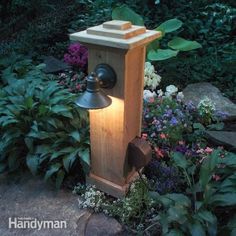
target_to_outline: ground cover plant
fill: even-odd
[[[30,60],[21,60],[3,70],[2,77],[3,86],[1,90],[1,94],[0,111],[1,115],[0,122],[1,140],[0,145],[1,149],[0,168],[1,172],[6,171],[13,171],[27,166],[33,174],[43,174],[46,180],[52,177],[56,182],[58,188],[64,179],[70,172],[73,166],[83,166],[86,172],[89,168],[89,144],[87,120],[87,113],[78,109],[74,103],[74,95],[47,76],[42,71],[43,65],[33,66]]]

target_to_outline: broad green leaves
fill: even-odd
[[[178,53],[178,51],[176,51],[169,49],[159,49],[155,50],[152,50],[148,52],[147,57],[149,60],[154,61],[160,61],[168,59],[174,57],[176,57]]]
[[[134,25],[140,25],[140,26],[144,25],[144,22],[141,16],[136,13],[131,9],[128,7],[124,5],[121,6],[116,8],[115,8],[112,13],[112,19],[115,20],[120,20],[129,21]]]
[[[42,171],[45,175],[45,180],[54,179],[58,188],[67,174],[70,174],[71,169],[74,164],[81,162],[85,168],[86,172],[89,168],[89,151],[87,121],[87,115],[84,111],[80,111],[75,105],[73,95],[67,90],[60,87],[56,82],[45,80],[44,75],[40,73],[38,68],[31,71],[27,61],[22,64],[20,63],[13,67],[17,74],[14,78],[14,82],[12,79],[6,80],[5,84],[0,93],[0,111],[2,115],[0,119],[1,138],[0,145],[1,154],[0,159],[0,172],[5,171],[12,171],[20,167],[20,163],[26,165],[34,175]],[[5,76],[8,77],[12,73],[12,67],[5,71]],[[83,155],[78,154],[83,150]]]
[[[177,30],[182,27],[182,23],[183,25],[182,21],[179,20],[175,18],[173,19],[171,19],[164,22],[155,29],[155,30],[159,31],[163,31],[164,33],[168,33],[173,32]]]
[[[171,40],[168,44],[169,47],[175,50],[184,51],[189,51],[203,47],[198,42],[194,41],[187,40],[180,37],[175,37],[175,38]]]
[[[161,31],[162,35],[161,38],[158,39],[149,44],[147,48],[147,59],[151,61],[159,61],[166,60],[171,58],[176,57],[180,50],[181,51],[188,51],[196,49],[201,47],[201,46],[198,42],[194,41],[186,40],[182,38],[178,37],[176,37],[169,42],[168,45],[171,49],[162,49],[161,46],[160,40],[164,37],[166,33],[170,33],[174,32],[182,27],[183,23],[183,22],[178,19],[174,18],[175,19],[170,19],[164,22],[158,26],[155,30],[160,31]],[[112,19],[115,20],[123,20],[132,22],[132,24],[137,25],[144,25],[144,22],[142,17],[136,13],[126,5],[122,5],[122,6],[117,7],[113,10],[112,15]]]

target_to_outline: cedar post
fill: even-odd
[[[134,168],[130,167],[127,160],[127,149],[128,145],[136,136],[140,136],[141,128],[144,70],[146,47],[147,44],[160,36],[160,32],[147,30],[142,26],[136,26],[127,21],[113,21],[106,22],[101,25],[89,28],[84,31],[69,35],[71,40],[80,42],[87,46],[89,54],[88,69],[91,73],[96,66],[101,63],[109,64],[115,70],[117,77],[117,82],[113,89],[103,91],[112,98],[112,103],[109,107],[97,110],[89,110],[90,122],[91,160],[91,170],[86,182],[94,184],[100,189],[109,194],[116,197],[121,197],[126,194],[129,184],[135,174]]]

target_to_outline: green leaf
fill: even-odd
[[[168,44],[169,47],[175,50],[184,51],[188,51],[200,48],[203,47],[198,42],[194,41],[186,40],[180,37],[175,37],[175,38],[171,40]]]
[[[65,171],[61,170],[59,170],[57,174],[56,181],[56,188],[59,189],[60,188],[65,176]]]
[[[77,152],[78,152],[77,150],[73,152],[68,155],[66,155],[63,159],[63,165],[67,172],[69,172],[70,169],[75,161],[77,157]]]
[[[39,160],[37,156],[35,155],[33,155],[29,153],[26,158],[26,163],[28,167],[33,175],[36,175],[39,167]]]
[[[164,235],[167,236],[184,236],[184,234],[180,231],[176,229],[174,229],[170,230],[167,234]]]
[[[147,49],[147,54],[152,50],[157,50],[159,47],[159,40],[157,39],[148,44]]]
[[[236,204],[236,193],[225,193],[223,194],[217,194],[213,195],[211,199],[211,203],[216,206],[235,206]]]
[[[127,6],[125,5],[121,5],[123,6],[116,7],[112,12],[112,19],[114,20],[118,20],[129,21],[134,25],[138,25],[143,26],[144,24],[143,18]]]
[[[31,109],[33,106],[34,102],[32,97],[28,97],[26,98],[24,103],[27,109]]]
[[[179,168],[187,169],[188,163],[185,157],[182,153],[178,152],[173,152],[171,157],[173,160],[176,166],[181,167]]]
[[[82,164],[84,168],[86,173],[90,172],[89,171],[90,163],[90,153],[88,148],[86,149],[81,149],[80,148],[79,153],[80,158],[82,161],[81,165]]]
[[[178,51],[176,51],[169,49],[159,49],[155,50],[151,50],[149,51],[147,56],[149,60],[154,61],[160,61],[168,59],[174,57],[176,57],[178,53]]]
[[[80,133],[77,131],[72,131],[74,132],[70,133],[70,136],[74,138],[75,140],[76,141],[80,142],[81,140]]]
[[[45,181],[46,181],[56,172],[60,169],[61,165],[62,164],[57,163],[52,165],[51,165],[49,169],[49,171],[48,169],[44,177]]]
[[[205,127],[200,123],[193,123],[193,128],[199,130],[204,131],[205,129]]]
[[[33,150],[33,139],[31,138],[26,137],[24,140],[25,143],[28,149],[31,151]]]
[[[214,215],[209,211],[205,210],[201,210],[203,211],[200,211],[196,214],[200,219],[210,223],[212,224],[216,224],[217,220],[215,215]]]
[[[181,206],[173,206],[175,207],[170,207],[167,212],[168,216],[168,219],[172,221],[175,221],[181,224],[184,224],[187,219],[188,214],[187,209]]]
[[[195,223],[191,224],[191,226],[189,230],[190,230],[191,234],[191,236],[204,236],[206,235],[205,231],[203,227],[200,223],[196,221]]]
[[[191,205],[191,201],[190,200],[186,195],[178,193],[174,193],[170,194],[166,194],[166,198],[167,197],[172,200],[175,201],[175,204],[179,205],[178,204],[182,205],[186,207],[189,207]]]
[[[175,18],[173,19],[171,19],[164,22],[155,29],[158,30],[166,32],[164,33],[169,33],[175,31],[181,27],[183,23],[181,23],[183,22]]]

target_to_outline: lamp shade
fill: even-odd
[[[79,107],[87,109],[99,109],[104,108],[110,105],[112,102],[111,98],[110,98],[100,90],[100,83],[98,78],[95,73],[92,72],[87,78],[87,87],[85,92],[77,98],[75,102]]]

